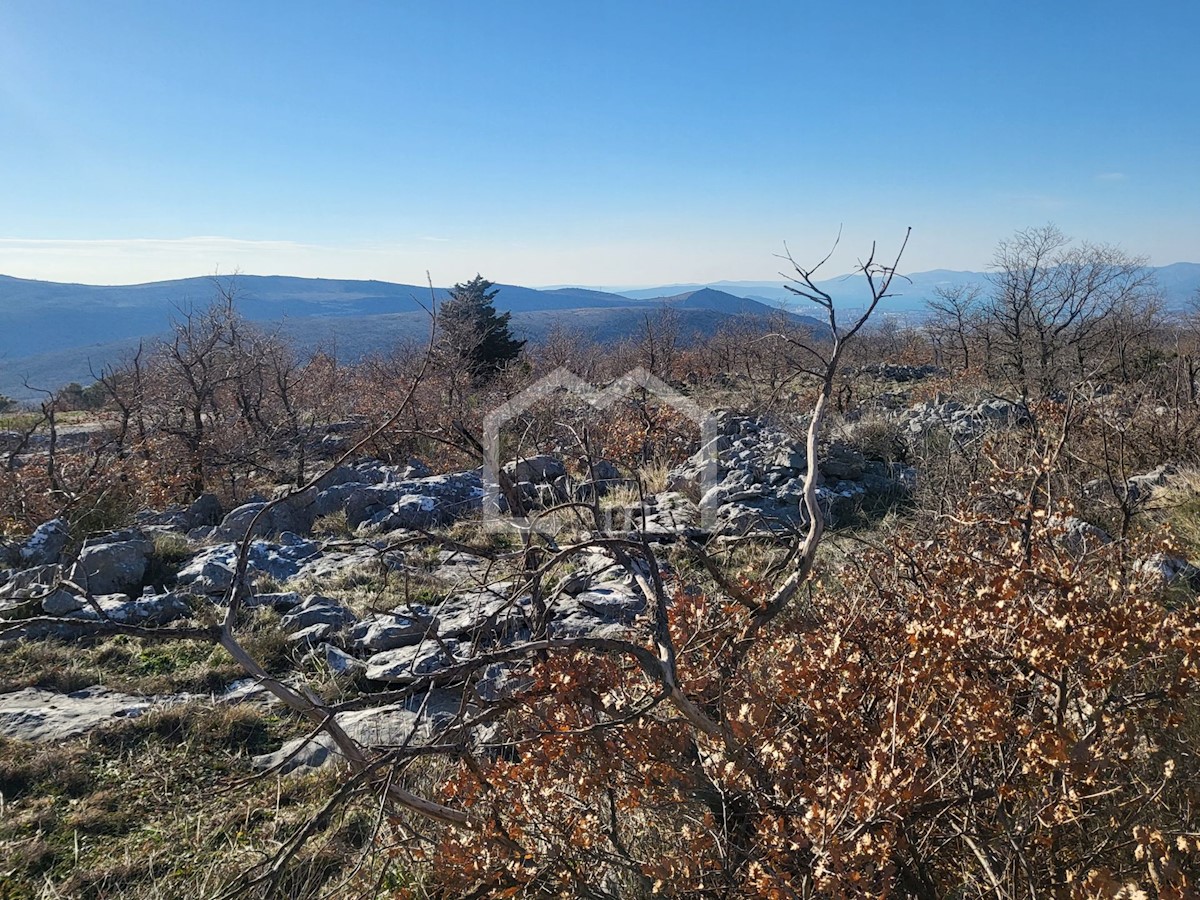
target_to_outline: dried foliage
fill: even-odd
[[[400,688],[329,681],[319,692],[284,679],[247,640],[246,540],[221,623],[188,629],[119,629],[135,637],[215,643],[316,732],[324,729],[351,769],[317,816],[297,826],[272,857],[230,885],[231,893],[281,891],[289,861],[337,810],[368,797],[386,817],[371,843],[394,877],[350,885],[361,892],[414,898],[489,897],[1196,897],[1200,855],[1194,812],[1200,775],[1200,616],[1191,590],[1168,585],[1147,559],[1176,552],[1146,489],[1131,489],[1130,477],[1161,463],[1196,466],[1198,355],[1182,326],[1167,339],[1135,262],[1108,247],[1071,248],[1059,233],[1041,228],[1002,244],[995,292],[946,291],[928,328],[866,328],[897,272],[870,254],[862,266],[875,299],[861,317],[841,323],[832,299],[794,259],[793,289],[827,316],[827,333],[779,322],[758,330],[742,321],[700,343],[685,340],[672,317],[647,318],[643,334],[606,351],[561,331],[546,346],[479,379],[438,361],[435,342],[347,368],[322,355],[304,364],[235,317],[231,302],[181,320],[172,339],[106,376],[108,427],[67,450],[57,445],[54,397],[28,435],[49,428],[49,447],[10,450],[0,484],[5,526],[18,529],[62,510],[92,527],[214,488],[230,500],[277,481],[310,486],[324,468],[366,453],[397,461],[421,454],[443,469],[478,464],[482,417],[560,364],[599,382],[639,366],[716,406],[729,397],[808,428],[808,460],[821,458],[826,414],[873,459],[915,462],[922,480],[915,507],[899,525],[871,534],[835,569],[824,569],[815,465],[804,482],[805,532],[773,551],[700,542],[653,545],[634,532],[604,533],[594,499],[566,504],[594,512],[598,526],[577,540],[528,532],[487,545],[473,532],[409,535],[402,549],[465,549],[508,569],[528,640],[498,645],[484,627],[460,639],[457,663]],[[606,458],[632,474],[666,466],[694,449],[694,424],[650,397],[634,396],[599,413],[565,396],[534,405],[512,423],[516,451],[553,449],[582,472]],[[888,407],[890,393],[859,369],[877,361],[950,368],[902,391],[901,403],[940,399],[943,391],[1007,394],[1022,414],[1005,429],[906,433]],[[625,632],[553,637],[548,627],[557,579],[600,547],[644,600],[645,613]],[[344,733],[334,714],[421,697],[431,688],[462,690],[462,707],[419,741],[368,747]],[[1080,539],[1081,516],[1110,528],[1111,542]],[[486,696],[475,688],[499,667],[508,688]]]
[[[1194,608],[1169,610],[1161,601],[1161,584],[1129,563],[1155,547],[1114,544],[1077,556],[1064,549],[1064,526],[1042,508],[984,512],[1000,487],[1038,474],[1005,472],[976,487],[974,508],[940,521],[933,535],[903,534],[862,558],[857,569],[814,590],[804,608],[744,642],[750,611],[709,594],[677,591],[670,610],[682,686],[722,728],[719,737],[695,732],[665,705],[657,684],[633,666],[580,654],[541,662],[504,722],[505,740],[488,759],[462,765],[440,788],[439,799],[473,809],[488,822],[480,831],[447,830],[433,850],[430,893],[438,896],[571,895],[760,896],[1023,895],[1130,896],[1138,890],[1188,897],[1198,861],[1192,809],[1200,771],[1195,755],[1200,621]]]

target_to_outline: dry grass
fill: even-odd
[[[212,897],[239,875],[268,856],[327,799],[338,777],[334,771],[234,784],[250,774],[250,756],[273,749],[298,730],[259,706],[214,706],[191,704],[164,709],[113,725],[76,740],[53,746],[0,740],[0,790],[4,795],[4,813],[0,820],[0,897],[146,898],[157,897]],[[370,839],[374,822],[369,806],[355,806],[333,818],[301,853],[296,867],[281,886],[278,896],[311,897],[346,868]]]
[[[183,692],[209,694],[222,692],[229,683],[244,676],[244,672],[223,649],[201,641],[183,640],[144,642],[121,636],[71,642],[51,639],[12,642],[0,649],[0,692],[36,687],[67,692],[98,684],[124,692],[146,695]],[[241,633],[243,644],[273,673],[285,671],[293,664],[292,651],[278,627],[278,617],[271,613],[257,613],[253,625]]]
[[[639,469],[635,476],[641,481],[646,494],[659,493],[668,490],[668,475],[673,467],[669,462],[660,460],[645,464]]]
[[[1145,507],[1145,526],[1152,528],[1165,524],[1169,527],[1180,553],[1190,559],[1200,558],[1200,469],[1189,468],[1180,470],[1171,476],[1166,484],[1156,487]]]

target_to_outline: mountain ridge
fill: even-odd
[[[405,341],[420,338],[428,331],[431,288],[383,281],[240,275],[218,280],[204,277],[128,285],[81,285],[0,276],[0,393],[23,401],[37,396],[34,387],[52,390],[72,381],[89,383],[98,371],[137,346],[139,341],[160,337],[190,307],[207,305],[218,294],[218,282],[233,291],[238,311],[252,322],[270,324],[304,350],[333,349],[348,362],[388,350]],[[775,306],[708,289],[681,296],[637,300],[586,288],[535,289],[497,283],[496,308],[512,313],[512,326],[519,336],[538,340],[556,327],[572,328],[598,340],[617,341],[643,329],[646,315],[672,309],[682,339],[711,332],[733,318],[778,316]],[[796,323],[822,327],[819,321],[794,313],[784,313]],[[440,303],[450,290],[434,287],[433,296]]]
[[[786,304],[794,310],[803,311],[804,300],[787,290],[785,278],[772,281],[740,281],[720,280],[707,283],[669,283],[663,285],[620,289],[613,292],[634,299],[641,299],[696,290],[707,287],[770,304]],[[889,307],[896,312],[910,312],[923,308],[926,300],[937,287],[964,284],[987,286],[992,273],[985,271],[934,269],[898,276],[888,301]],[[1200,263],[1181,261],[1161,266],[1146,267],[1155,275],[1169,308],[1181,308],[1200,288]],[[833,295],[839,308],[861,306],[871,299],[864,276],[850,273],[816,281],[817,286]]]
[[[204,276],[128,285],[93,285],[26,279],[0,274],[0,394],[28,400],[35,395],[23,385],[26,380],[51,390],[71,381],[84,381],[142,340],[166,333],[171,319],[213,301],[218,282],[233,287],[238,310],[252,322],[273,323],[303,349],[334,345],[349,360],[384,351],[402,341],[420,336],[427,330],[430,287],[367,279],[338,279],[275,275]],[[732,318],[787,315],[795,322],[823,328],[810,305],[786,289],[780,281],[716,281],[709,284],[671,284],[616,292],[578,284],[535,288],[497,283],[496,308],[511,313],[513,328],[520,336],[536,340],[557,327],[573,328],[596,339],[617,341],[644,328],[645,315],[671,309],[682,335],[710,333]],[[898,278],[883,310],[903,314],[920,310],[937,287],[958,284],[988,285],[987,272],[935,269]],[[1179,309],[1200,294],[1200,263],[1180,262],[1152,268],[1168,308]],[[844,275],[816,282],[844,309],[863,307],[871,298],[863,276]],[[433,296],[440,303],[450,290],[435,286]]]

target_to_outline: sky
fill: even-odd
[[[913,228],[902,270],[985,269],[997,242],[1022,227],[1054,223],[1075,238],[1113,243],[1156,264],[1200,260],[1200,76],[1194,58],[1200,3],[1007,0],[876,2],[687,0],[360,2],[0,0],[0,274],[87,283],[130,283],[224,272],[295,275],[448,284],[480,273],[500,283],[613,286],[777,278],[785,245],[801,261],[821,258],[841,228],[839,251],[823,271],[845,273],[877,240],[881,253],[895,253],[908,226]]]

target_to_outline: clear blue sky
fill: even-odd
[[[574,2],[163,2],[0,0],[0,272],[27,277],[112,283],[232,271],[373,278],[448,283],[482,272],[497,282],[609,284],[773,278],[785,239],[798,256],[819,256],[843,222],[846,253],[833,262],[843,272],[872,238],[893,249],[907,224],[915,229],[905,269],[983,268],[997,240],[1024,226],[1054,222],[1074,237],[1114,242],[1159,264],[1200,258],[1200,2],[1026,2]]]

